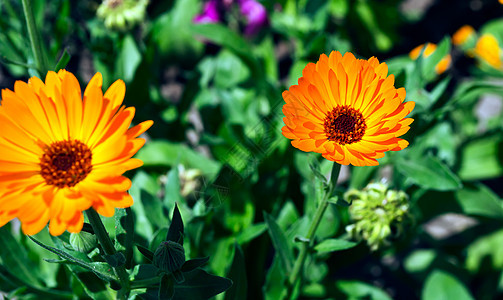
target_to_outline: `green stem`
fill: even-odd
[[[27,27],[29,37],[34,58],[37,70],[41,75],[45,75],[49,71],[40,40],[39,32],[38,31],[36,25],[32,7],[32,0],[22,0],[23,9]]]
[[[113,255],[117,252],[103,224],[99,215],[94,209],[91,208],[85,211],[89,221],[100,244],[106,255]],[[118,298],[126,299],[128,294],[129,294],[130,288],[129,276],[126,270],[124,265],[120,265],[122,266],[114,267],[114,271],[119,280],[121,285],[121,289],[118,293]]]
[[[314,244],[314,239],[316,231],[318,227],[329,204],[328,200],[331,196],[336,184],[339,175],[340,169],[340,164],[334,163],[332,171],[332,177],[327,189],[321,201],[318,206],[311,224],[307,234],[306,238],[308,242],[302,243],[300,246],[300,250],[299,255],[296,260],[292,271],[288,279],[287,285],[286,294],[282,299],[293,299],[293,292],[296,284],[302,271],[309,250]]]

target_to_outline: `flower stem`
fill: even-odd
[[[94,209],[91,208],[85,211],[89,221],[100,244],[106,255],[113,255],[117,252],[103,224],[99,215]],[[119,280],[121,285],[121,289],[118,293],[117,299],[126,299],[128,294],[130,290],[129,276],[126,270],[124,265],[122,265],[117,267],[113,267],[116,275]]]
[[[23,10],[27,26],[28,33],[33,54],[36,66],[37,66],[37,71],[42,75],[46,74],[48,70],[47,64],[40,40],[39,32],[37,29],[33,12],[32,5],[32,0],[22,0]]]
[[[287,285],[286,294],[282,299],[293,299],[293,293],[296,284],[302,272],[303,267],[309,250],[314,244],[314,239],[316,231],[329,204],[328,200],[331,196],[336,184],[340,171],[340,164],[334,163],[332,171],[331,180],[326,191],[325,192],[321,201],[318,206],[311,224],[308,231],[306,238],[308,242],[302,243],[300,246],[300,250],[299,255],[296,260],[292,271],[288,279]]]

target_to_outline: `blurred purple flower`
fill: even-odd
[[[263,25],[267,24],[268,20],[267,12],[264,6],[260,3],[255,0],[240,0],[238,1],[240,9],[241,14],[245,17],[248,22],[247,26],[245,28],[245,35],[252,35],[258,32]]]
[[[218,0],[209,0],[209,1],[205,3],[202,13],[196,16],[193,20],[194,23],[217,23],[220,21],[220,17],[218,9]]]

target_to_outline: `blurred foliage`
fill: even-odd
[[[420,31],[430,15],[428,9],[409,8],[400,0],[261,1],[268,13],[268,23],[254,35],[243,35],[243,16],[231,8],[225,23],[195,24],[193,19],[205,6],[201,0],[150,1],[143,21],[127,29],[108,28],[96,14],[100,1],[38,0],[32,2],[51,68],[68,68],[86,83],[94,72],[102,72],[105,86],[121,77],[127,84],[125,104],[137,107],[137,121],[151,119],[156,123],[148,133],[146,146],[136,155],[146,163],[142,169],[129,174],[133,182],[130,192],[134,199],[129,226],[134,226],[134,246],[120,219],[128,214],[118,209],[115,219],[103,220],[124,258],[134,281],[159,275],[148,257],[166,238],[175,221],[171,212],[179,210],[185,232],[182,243],[186,262],[194,262],[193,270],[182,274],[187,282],[205,281],[204,295],[190,295],[183,299],[209,298],[228,288],[228,277],[234,284],[219,299],[281,299],[285,277],[290,272],[332,165],[316,155],[299,152],[282,135],[282,91],[297,82],[306,63],[317,59],[321,53],[350,51],[361,57],[376,56],[387,63],[398,87],[406,87],[407,99],[415,101],[412,129],[405,137],[411,145],[403,151],[385,154],[378,167],[345,168],[332,202],[316,234],[318,244],[309,256],[303,272],[303,288],[295,292],[305,299],[490,299],[503,297],[502,225],[503,127],[503,71],[486,64],[481,56],[474,55],[473,47],[452,47],[449,37],[457,28],[442,32],[443,39],[415,40],[403,29]],[[33,237],[44,249],[22,234],[15,222],[0,229],[0,292],[8,299],[88,298],[103,299],[115,298],[113,275],[97,248],[79,253],[80,246],[70,240],[69,234],[51,238],[46,230]],[[409,204],[415,215],[415,226],[373,253],[365,243],[356,243],[345,232],[351,221],[343,195],[348,188],[363,189],[369,182],[382,182],[409,195]],[[0,1],[0,87],[12,89],[14,80],[36,75],[20,2],[11,0]],[[503,48],[503,20],[473,20],[478,35],[492,33]],[[168,272],[159,279],[163,297],[174,297],[190,290]],[[438,43],[435,53],[412,60],[408,54],[414,47],[427,42]],[[162,294],[149,287],[131,294],[131,299],[156,299]],[[495,1],[479,1],[478,11],[497,11],[501,17],[503,7]],[[440,75],[435,72],[436,65],[447,55],[452,54],[452,66]],[[463,15],[450,17],[460,27],[471,20]],[[444,1],[433,1],[432,10]]]

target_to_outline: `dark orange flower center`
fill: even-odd
[[[338,106],[328,113],[324,121],[324,130],[328,140],[336,142],[341,145],[354,143],[360,141],[364,134],[367,126],[366,125],[365,120],[360,112],[346,105],[347,106]]]
[[[41,169],[41,174],[48,185],[53,185],[59,188],[72,187],[84,179],[85,179],[92,169],[92,154],[89,148],[83,143],[77,140],[71,141],[61,141],[53,143],[44,149],[44,153],[40,161]]]

